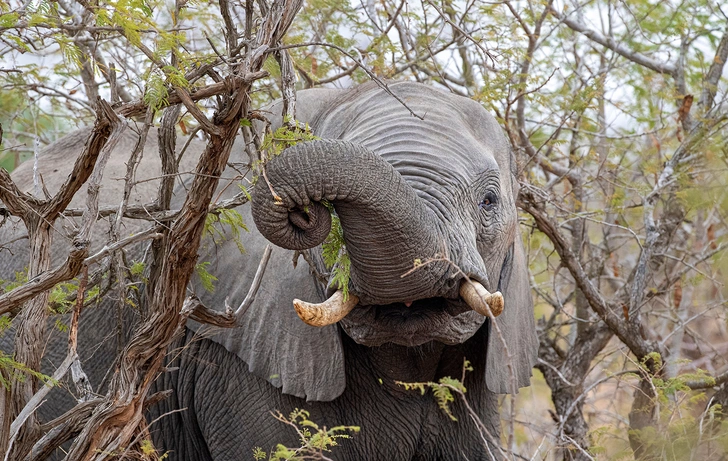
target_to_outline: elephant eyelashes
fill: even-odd
[[[497,202],[497,197],[493,192],[488,192],[479,204],[479,209],[487,211],[491,211],[495,206]]]

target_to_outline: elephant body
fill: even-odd
[[[279,444],[296,448],[302,443],[292,428],[275,419],[272,413],[305,409],[319,427],[359,426],[362,430],[339,442],[328,457],[339,460],[399,460],[498,459],[499,421],[497,393],[512,392],[528,383],[537,347],[525,257],[517,228],[515,163],[499,126],[477,103],[418,84],[401,82],[388,85],[399,100],[370,83],[354,90],[308,90],[297,92],[297,119],[308,124],[322,140],[298,145],[269,160],[266,167],[270,183],[259,180],[253,191],[253,205],[238,208],[251,232],[240,236],[246,251],[242,256],[234,239],[204,241],[198,261],[210,263],[207,270],[218,278],[211,294],[196,280],[190,287],[208,307],[219,309],[243,301],[268,240],[276,244],[255,301],[235,329],[220,329],[190,322],[186,333],[170,347],[168,370],[155,382],[155,390],[173,390],[171,396],[149,409],[150,430],[156,446],[173,460],[250,460],[256,447],[270,453]],[[337,288],[333,282],[321,283],[314,273],[327,274],[319,245],[329,230],[317,226],[329,217],[319,214],[321,201],[329,201],[340,220],[351,265],[349,292],[359,304],[340,322],[317,327],[304,324],[291,306],[294,297],[314,304],[326,300]],[[461,378],[465,358],[473,365],[464,382],[472,414],[458,398],[451,406],[456,422],[440,409],[432,393],[406,389],[396,382],[436,382],[444,376]],[[469,309],[457,291],[469,279],[503,295],[505,307],[494,328],[490,320]],[[88,312],[86,322],[100,324],[108,332],[108,314]],[[283,248],[309,249],[311,266],[301,258],[294,264],[292,251]],[[281,124],[279,104],[271,108],[273,128]],[[270,203],[270,187],[281,196],[281,202]]]
[[[279,411],[286,417],[296,408],[310,411],[310,420],[325,428],[347,425],[358,426],[360,431],[341,441],[327,457],[338,460],[424,460],[501,459],[493,447],[486,448],[484,438],[459,401],[452,405],[452,411],[459,421],[452,421],[438,406],[432,394],[402,388],[394,384],[394,380],[413,382],[435,381],[444,376],[460,376],[464,357],[476,357],[484,338],[477,338],[461,347],[433,345],[410,348],[394,345],[373,348],[359,345],[345,335],[344,341],[347,386],[342,395],[329,402],[307,402],[301,398],[284,394],[264,380],[249,372],[245,363],[214,341],[202,339],[190,330],[177,344],[178,352],[170,365],[179,369],[164,375],[157,384],[157,390],[173,389],[173,395],[153,408],[150,419],[160,418],[150,429],[157,447],[175,460],[250,460],[256,447],[273,452],[279,443],[291,448],[302,444],[293,429],[274,419],[273,413]],[[483,421],[489,434],[498,437],[499,421],[497,396],[484,388],[484,382],[469,375],[466,379],[468,402]],[[483,359],[473,361],[474,367],[483,367]],[[220,398],[221,394],[236,398]]]

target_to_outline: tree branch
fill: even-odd
[[[712,108],[720,79],[723,73],[724,67],[728,58],[728,25],[727,25],[716,51],[714,58],[707,73],[704,78],[703,89],[699,103],[701,109],[703,113],[707,113]]]
[[[676,72],[676,67],[672,64],[652,59],[640,53],[628,49],[623,45],[611,37],[606,37],[597,31],[590,29],[586,25],[571,19],[567,16],[563,15],[553,8],[550,9],[551,14],[566,25],[573,30],[582,34],[590,39],[611,50],[631,61],[659,73],[669,75],[674,77]]]
[[[250,288],[246,296],[239,306],[235,311],[225,302],[225,312],[223,313],[205,306],[195,295],[187,298],[183,307],[183,315],[189,315],[192,319],[202,323],[224,328],[232,328],[240,326],[243,317],[253,302],[262,281],[272,250],[271,245],[266,245],[265,249]]]

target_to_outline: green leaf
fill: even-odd
[[[215,289],[214,284],[218,279],[218,278],[210,273],[206,268],[211,264],[208,260],[204,262],[200,263],[195,266],[195,272],[199,277],[203,287],[205,290],[212,293]]]
[[[134,276],[141,276],[145,270],[145,266],[144,262],[140,261],[134,261],[129,269],[131,274]]]
[[[155,110],[158,110],[168,104],[168,91],[164,80],[161,75],[155,71],[149,73],[146,82],[146,87],[143,99],[145,103]]]
[[[322,257],[327,268],[332,269],[332,282],[336,288],[342,290],[344,296],[344,300],[348,299],[349,292],[348,292],[351,268],[351,262],[346,250],[343,232],[339,218],[334,213],[332,205],[327,202],[323,202],[332,214],[331,231],[322,245]]]
[[[0,15],[0,27],[9,29],[14,28],[20,16],[16,13],[5,13]]]
[[[2,351],[0,351],[0,370],[4,371],[0,375],[0,385],[4,386],[6,389],[10,389],[11,383],[15,381],[23,381],[29,376],[34,377],[44,383],[54,386],[59,383],[49,376],[33,370],[24,364],[16,361]]]

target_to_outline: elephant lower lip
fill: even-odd
[[[406,319],[412,317],[416,318],[425,315],[436,315],[442,312],[452,316],[458,315],[469,310],[468,306],[460,300],[449,300],[442,298],[429,298],[407,303],[395,303],[386,305],[366,306],[358,306],[361,307],[374,309],[376,318],[399,317]]]
[[[483,316],[473,311],[463,301],[440,298],[430,298],[414,301],[409,307],[402,303],[396,303],[385,305],[360,305],[353,309],[340,323],[349,336],[358,343],[369,346],[377,346],[387,343],[393,343],[406,346],[417,346],[434,340],[448,344],[456,344],[466,341],[480,326],[486,320]]]

